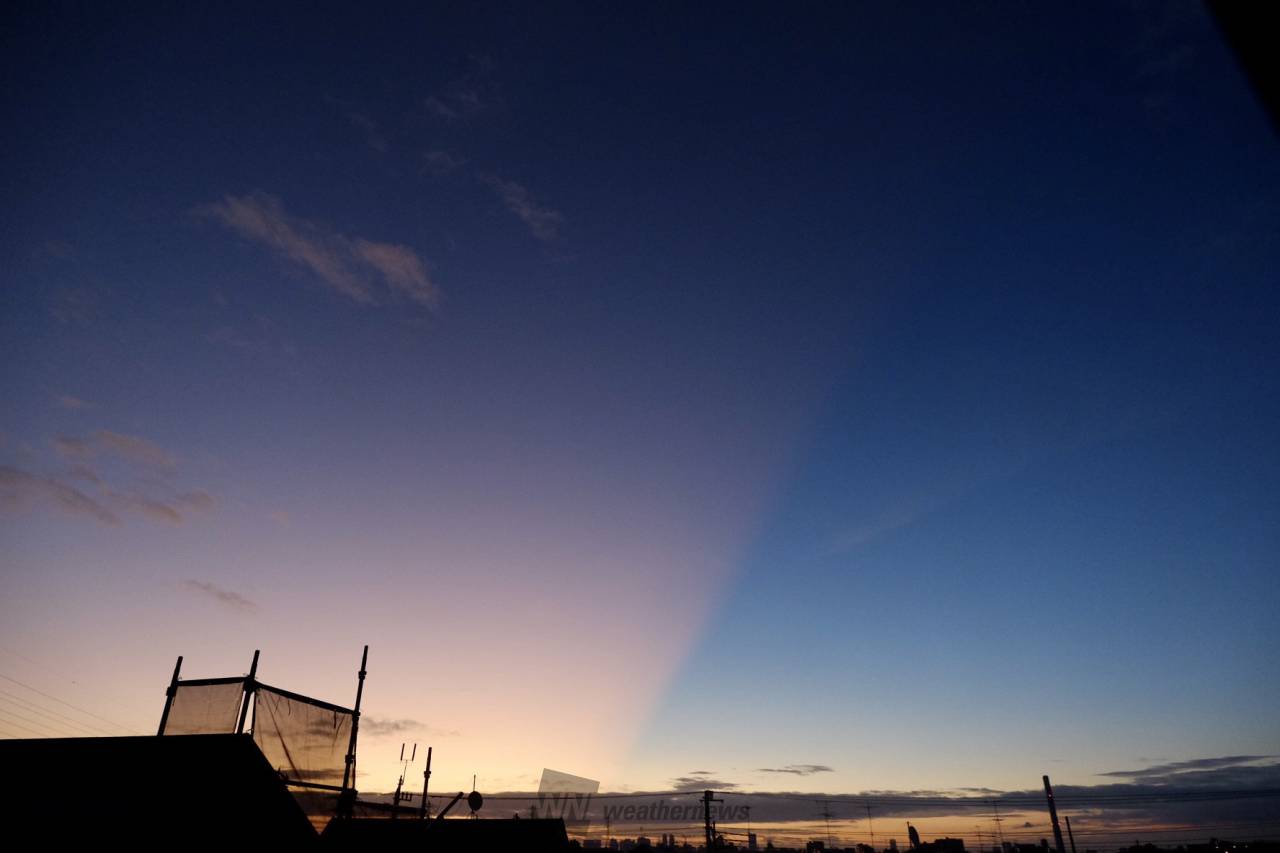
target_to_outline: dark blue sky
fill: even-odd
[[[1277,282],[1280,171],[1275,134],[1205,12],[1195,4],[543,5],[347,8],[25,6],[4,20],[2,293],[4,648],[79,676],[86,701],[113,702],[146,729],[154,685],[184,648],[226,669],[254,642],[327,689],[329,655],[371,642],[398,681],[379,713],[458,733],[453,747],[513,786],[545,764],[618,784],[659,787],[699,766],[745,786],[778,786],[760,767],[831,765],[833,774],[784,781],[830,789],[1031,783],[1047,767],[1078,783],[1121,763],[1277,752],[1279,684]],[[412,644],[466,639],[478,650],[417,689]],[[574,731],[528,743],[540,714]],[[596,692],[600,706],[553,713],[551,703]]]

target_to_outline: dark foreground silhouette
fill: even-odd
[[[563,820],[434,820],[340,819],[331,821],[320,836],[284,782],[247,733],[136,737],[0,740],[0,798],[10,825],[53,849],[98,849],[108,842],[126,849],[157,849],[199,841],[200,848],[239,848],[248,842],[253,849],[389,849],[393,844],[432,851],[515,850],[540,853],[566,850],[569,845]]]

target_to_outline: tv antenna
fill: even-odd
[[[412,752],[408,760],[405,759],[405,750],[406,744],[402,742],[400,753],[401,770],[394,795],[392,816],[392,820],[398,817],[400,802],[412,800],[412,793],[406,793],[402,792],[405,777],[408,767],[416,757],[416,743],[413,744]]]

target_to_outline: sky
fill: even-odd
[[[1045,772],[1066,785],[1095,785],[1150,766],[1280,754],[1280,485],[1278,353],[1280,172],[1275,131],[1205,11],[1196,4],[508,4],[119,6],[20,5],[3,18],[0,244],[0,735],[153,731],[176,655],[189,677],[241,674],[258,648],[263,682],[348,705],[362,646],[371,646],[360,747],[361,788],[393,788],[401,740],[433,745],[441,789],[532,790],[545,766],[601,781],[602,790],[1029,790]]]

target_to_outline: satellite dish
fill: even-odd
[[[473,790],[467,797],[467,801],[470,808],[473,813],[479,811],[483,804],[483,796],[477,791]]]

